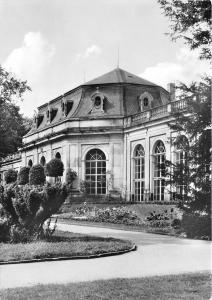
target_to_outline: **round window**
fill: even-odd
[[[97,97],[96,95],[94,105],[97,107],[101,105],[101,99],[98,95]]]

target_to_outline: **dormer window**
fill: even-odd
[[[144,107],[148,107],[148,102],[149,104],[148,99],[149,98],[145,98],[144,97],[143,102]]]
[[[96,91],[92,96],[91,98],[92,104],[92,108],[90,112],[91,113],[104,113],[105,111],[105,107],[104,107],[106,99],[105,95],[100,92],[98,87],[97,86]]]
[[[38,128],[42,122],[44,118],[44,115],[38,115],[36,119],[36,123],[37,127]]]
[[[62,105],[61,103],[63,115],[66,116],[68,115],[71,110],[73,106],[73,102],[74,103],[72,100],[68,100],[67,102],[67,100],[63,100]]]
[[[140,110],[143,111],[147,110],[152,108],[153,97],[152,96],[149,92],[144,92],[144,93],[140,95],[139,100],[139,102]]]
[[[101,100],[100,96],[96,96],[94,102],[95,107],[99,107],[101,104]]]
[[[66,117],[68,115],[71,110],[73,106],[73,101],[67,101],[66,104]]]
[[[52,122],[55,117],[57,113],[58,109],[51,109],[50,114],[50,122]]]

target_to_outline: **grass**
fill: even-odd
[[[196,273],[194,274],[173,275],[167,276],[159,276],[134,279],[122,279],[104,280],[81,283],[72,283],[64,285],[39,285],[25,288],[5,289],[0,292],[0,299],[3,300],[43,299],[48,300],[52,299],[63,300],[84,300],[88,299],[97,300],[139,300],[143,299],[150,300],[182,299],[186,300],[191,299],[195,300],[206,299],[210,299],[211,293],[211,276],[207,273]]]
[[[56,235],[52,237],[51,241],[38,241],[24,244],[22,243],[15,244],[3,243],[0,244],[0,262],[9,262],[15,261],[36,259],[58,257],[63,257],[92,255],[103,254],[110,252],[114,252],[128,250],[134,245],[130,241],[122,240],[111,238],[105,238],[72,233],[66,232],[60,232],[58,231]]]

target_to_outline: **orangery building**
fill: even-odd
[[[175,113],[185,108],[185,102],[175,100],[175,93],[174,84],[170,83],[167,90],[155,84],[121,69],[117,68],[109,72],[77,87],[39,107],[34,119],[32,128],[23,138],[23,146],[19,152],[2,159],[0,169],[2,181],[6,169],[13,168],[18,171],[22,166],[31,166],[38,163],[43,165],[54,157],[61,159],[64,165],[64,175],[61,181],[65,181],[67,170],[71,168],[78,174],[73,185],[73,192],[80,195],[82,183],[86,183],[86,193],[91,196],[106,197],[119,197],[125,201],[146,202],[152,201],[157,202],[170,201],[170,194],[165,183],[164,163],[166,159],[173,161],[178,161],[184,159],[182,151],[176,148],[173,141],[177,134],[169,128],[169,123]]]

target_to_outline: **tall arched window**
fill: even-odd
[[[140,201],[138,202],[144,201],[144,175],[145,159],[144,157],[145,153],[143,148],[140,144],[136,146],[133,159],[134,159],[134,196],[135,201]]]
[[[186,193],[186,189],[185,178],[184,176],[186,171],[187,161],[189,146],[188,140],[184,135],[177,137],[176,146],[176,165],[178,169],[178,171],[182,174],[181,179],[176,188],[177,188],[177,194],[180,194],[182,197],[183,198]]]
[[[43,166],[45,166],[46,162],[45,157],[43,155],[40,160],[40,164]]]
[[[165,178],[165,154],[166,152],[165,147],[162,141],[158,141],[155,146],[154,152],[153,171],[154,191],[154,201],[164,201]]]
[[[93,195],[102,195],[106,194],[106,159],[105,155],[101,150],[97,149],[92,149],[87,153],[86,158],[85,167],[85,171],[86,189],[88,194]]]

